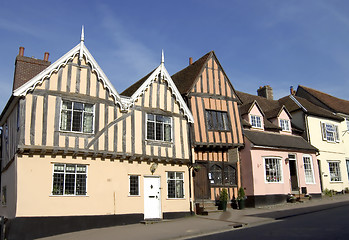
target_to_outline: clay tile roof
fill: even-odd
[[[284,149],[309,150],[308,151],[316,152],[319,150],[313,146],[306,141],[305,139],[300,136],[289,135],[269,133],[267,132],[249,130],[245,129],[244,133],[248,140],[255,145],[260,146],[274,147]]]
[[[312,95],[324,104],[333,111],[337,113],[340,113],[349,114],[349,101],[335,97],[320,91],[300,85],[298,88],[300,88],[304,89],[307,92]],[[298,91],[298,89],[297,88],[297,93]]]
[[[308,114],[321,117],[328,118],[339,121],[343,121],[343,118],[336,115],[332,112],[318,106],[312,103],[306,99],[296,96],[293,96],[307,111]],[[286,97],[279,99],[280,103],[284,104],[289,111],[291,112],[302,109],[301,108],[301,107],[296,104],[290,97],[291,96],[286,96]]]
[[[13,90],[15,90],[24,84],[37,75],[51,64],[51,62],[39,59],[37,59],[30,57],[22,56],[18,55],[16,58],[15,65],[16,65],[15,69],[13,85]]]
[[[171,76],[172,79],[181,94],[185,94],[189,93],[195,81],[201,72],[204,66],[208,59],[213,53],[213,51],[211,51],[187,67],[178,72]]]
[[[127,96],[127,97],[131,97],[136,90],[137,92],[137,90],[149,77],[156,69],[155,67],[155,69],[151,71],[151,72],[141,79],[136,82],[132,85],[123,91],[120,95]]]

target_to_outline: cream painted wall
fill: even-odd
[[[345,161],[346,155],[346,150],[344,141],[341,134],[339,143],[329,142],[322,140],[321,122],[331,123],[339,126],[339,132],[341,133],[343,130],[343,124],[333,120],[312,116],[308,116],[308,122],[310,138],[311,144],[319,149],[319,154],[318,158],[321,162],[321,175],[322,179],[323,189],[332,189],[337,191],[341,191],[347,187],[349,187],[348,177],[346,165]],[[342,182],[330,182],[329,166],[328,161],[340,161],[340,167]]]
[[[15,217],[16,211],[17,196],[16,185],[16,170],[17,160],[16,157],[13,163],[12,163],[6,171],[2,173],[1,182],[1,192],[3,188],[3,186],[6,186],[7,195],[6,193],[7,200],[7,204],[3,205],[0,198],[0,215],[5,217],[7,218],[11,218]],[[2,196],[2,191],[1,193],[0,197],[1,196]]]
[[[149,169],[151,165],[145,162],[141,162],[115,161],[97,159],[95,160],[78,158],[74,159],[68,156],[65,159],[60,156],[53,158],[49,156],[41,158],[37,156],[30,157],[24,156],[18,159],[18,187],[17,192],[18,196],[16,217],[33,216],[61,216],[84,215],[103,215],[118,214],[143,213],[144,207],[143,177],[151,174]],[[188,170],[187,166],[183,165],[159,164],[154,176],[160,176],[161,180],[161,206],[162,212],[178,212],[189,211],[189,191]],[[84,164],[88,165],[87,188],[87,196],[51,196],[52,187],[53,163],[65,163]],[[185,199],[167,199],[167,171],[178,171],[184,173],[184,181]],[[140,175],[140,196],[129,196],[129,174]]]

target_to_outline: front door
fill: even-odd
[[[291,154],[288,155],[289,161],[289,166],[290,176],[291,186],[291,190],[294,191],[294,192],[299,190],[298,181],[297,170],[296,155],[292,154]]]
[[[206,169],[207,164],[199,164],[198,162],[199,169],[198,167],[198,171],[195,172],[194,183],[194,193],[195,199],[196,201],[202,199],[210,199],[210,194],[208,178],[208,174],[207,167]]]
[[[160,184],[160,177],[148,176],[150,177],[144,177],[144,218],[147,219],[161,219],[161,205]]]

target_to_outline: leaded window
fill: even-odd
[[[168,194],[168,198],[184,198],[184,173],[182,172],[167,172],[167,180]]]
[[[305,182],[308,184],[314,183],[314,177],[312,164],[312,160],[310,156],[303,156],[304,169],[305,173]]]
[[[236,170],[233,166],[229,165],[225,165],[224,168],[224,184],[227,185],[235,185],[237,184],[236,179]]]
[[[218,185],[222,185],[223,181],[222,180],[222,174],[223,176],[222,168],[216,164],[215,164],[210,167],[210,179],[212,184]]]
[[[251,115],[251,123],[252,127],[258,128],[262,128],[261,121],[261,116],[253,115]]]
[[[264,159],[265,163],[265,172],[266,182],[281,182],[282,180],[281,160],[280,158],[279,158],[266,158]]]
[[[228,118],[227,112],[218,111],[210,110],[206,110],[207,126],[208,130],[225,131],[226,131],[230,130],[230,126]]]
[[[129,194],[132,196],[139,196],[139,176],[137,175],[130,175],[129,178]]]
[[[52,195],[86,195],[86,187],[87,169],[87,165],[67,164],[54,164],[53,182]]]
[[[172,118],[170,117],[159,115],[151,114],[147,114],[147,139],[152,140],[171,142],[172,140]]]
[[[85,133],[93,133],[94,109],[94,105],[85,103],[63,100],[61,110],[61,121],[60,130],[65,131]]]
[[[340,162],[338,161],[332,161],[328,162],[329,164],[330,180],[332,182],[338,182],[342,181],[340,167]]]

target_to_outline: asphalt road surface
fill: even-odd
[[[222,240],[233,239],[242,240],[240,239],[252,240],[256,239],[261,240],[296,240],[311,239],[318,240],[322,239],[331,240],[349,240],[349,206],[344,206],[335,208],[293,217],[287,218],[271,223],[253,227],[249,227],[231,231],[192,239]]]

